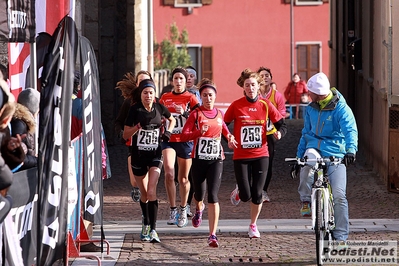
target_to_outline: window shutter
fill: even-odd
[[[213,80],[213,47],[202,47],[202,76],[203,78],[207,78]]]
[[[212,4],[212,0],[202,0],[202,4],[204,5],[208,5]]]
[[[173,0],[165,0],[163,1],[164,5],[169,5],[174,6],[174,2],[176,1]]]
[[[320,62],[320,46],[317,44],[309,44],[307,45],[298,45],[297,48],[297,71],[300,75],[302,79],[306,81],[309,78],[320,71],[319,60]]]

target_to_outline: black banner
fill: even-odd
[[[0,3],[0,41],[7,42],[26,42],[33,43],[35,39],[36,30],[35,17],[35,0],[2,0]]]
[[[38,196],[37,192],[38,176],[38,170],[36,167],[24,171],[16,172],[13,177],[13,182],[7,194],[13,198],[13,206],[9,214],[12,216],[12,219],[20,240],[19,244],[22,250],[23,265],[34,265],[36,261],[37,244],[37,200]],[[16,243],[11,243],[8,241],[4,243],[6,250],[11,250]],[[9,252],[5,252],[5,260],[10,262],[11,258],[8,258]]]
[[[102,154],[101,119],[100,96],[98,67],[93,47],[87,38],[80,36],[80,52],[81,74],[82,78],[81,82],[83,109],[83,142],[84,152],[83,159],[85,163],[84,170],[84,219],[91,221],[95,224],[102,224],[103,189],[102,182]]]
[[[38,168],[39,173],[38,240],[37,265],[52,265],[56,260],[64,258],[66,249],[67,216],[68,200],[68,157],[70,134],[70,125],[74,70],[77,55],[78,41],[76,26],[72,18],[67,16],[62,19],[52,38],[43,68],[40,107],[39,132],[39,145]]]

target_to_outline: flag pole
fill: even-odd
[[[36,37],[34,41],[34,42],[30,44],[30,83],[33,89],[37,91],[38,90],[37,81],[38,74],[37,73],[37,63],[36,44]],[[36,151],[38,151],[38,127],[36,127],[35,132],[35,140],[34,138],[35,143]],[[37,123],[39,122],[37,121],[36,121]],[[37,117],[36,120],[38,119]]]

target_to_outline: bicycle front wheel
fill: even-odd
[[[323,260],[323,256],[322,256],[324,248],[324,239],[326,234],[326,230],[324,220],[325,219],[323,211],[323,206],[324,208],[323,201],[322,192],[319,188],[315,193],[316,200],[315,217],[315,223],[316,245],[316,251],[317,265],[322,265],[323,263],[322,258]]]

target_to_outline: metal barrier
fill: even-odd
[[[169,84],[169,75],[170,71],[166,69],[161,69],[163,70],[158,70],[154,71],[154,77],[153,75],[154,82],[156,86],[156,93],[157,97],[159,97],[163,88]]]
[[[298,107],[305,107],[309,104],[305,104],[301,103],[302,104],[286,104],[286,109],[289,113],[290,115],[285,119],[300,119],[304,117],[299,117],[299,112],[300,108]],[[296,108],[295,117],[293,117],[293,107],[295,107]]]

